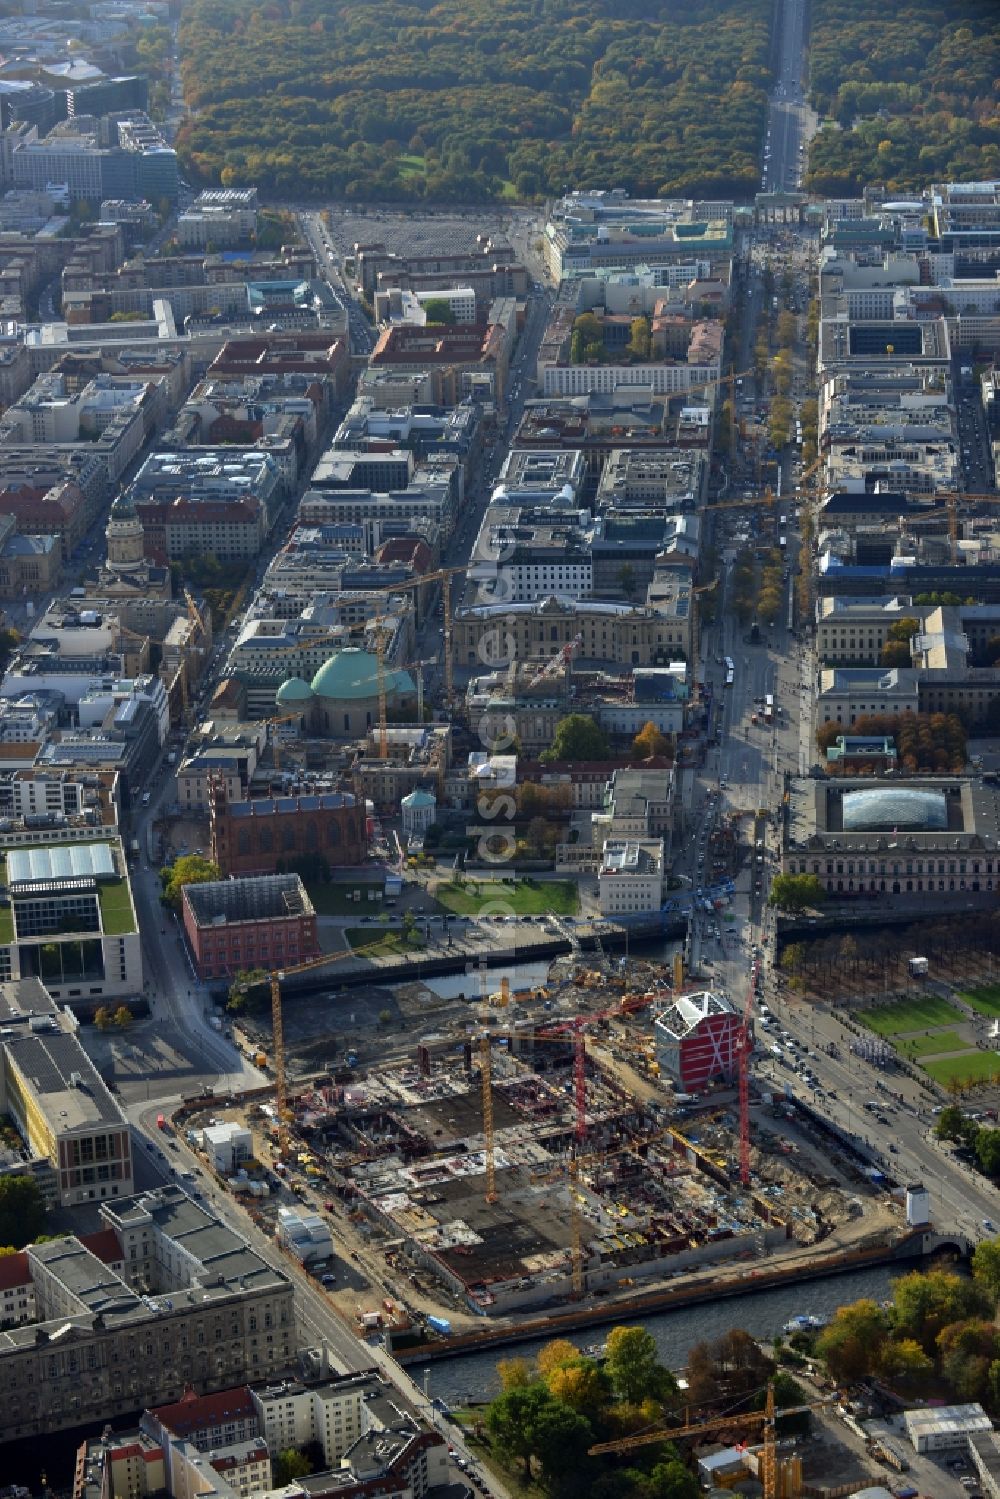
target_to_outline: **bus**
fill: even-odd
[[[728,656],[724,658],[725,678],[725,687],[731,687],[734,685],[735,677],[735,666],[732,658]]]
[[[764,723],[769,725],[774,722],[774,699],[773,694],[766,694],[764,701]]]

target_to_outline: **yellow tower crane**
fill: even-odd
[[[631,1452],[642,1446],[729,1429],[757,1425],[763,1425],[761,1476],[763,1499],[778,1499],[776,1441],[775,1426],[777,1416],[797,1415],[830,1404],[831,1399],[820,1399],[776,1410],[773,1383],[769,1383],[764,1411],[732,1412],[696,1422],[685,1421],[683,1425],[656,1427],[629,1437],[593,1445],[588,1451],[591,1456]]]

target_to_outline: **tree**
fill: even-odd
[[[133,1023],[134,1019],[132,1011],[126,1005],[121,1005],[115,1009],[113,1017],[113,1022],[116,1028],[123,1031],[129,1029]]]
[[[18,1249],[35,1240],[42,1230],[46,1214],[44,1199],[39,1185],[33,1177],[8,1174],[0,1175],[0,1244],[13,1246]]]
[[[530,1476],[530,1463],[536,1449],[536,1428],[542,1410],[552,1399],[544,1385],[537,1383],[505,1391],[488,1406],[485,1419],[488,1431],[506,1457],[523,1461],[526,1481]]]
[[[912,1388],[919,1386],[934,1372],[934,1362],[914,1339],[906,1338],[885,1343],[881,1363],[881,1371],[890,1381]]]
[[[498,1360],[497,1369],[503,1391],[525,1388],[531,1383],[531,1370],[529,1362],[522,1357],[512,1357],[514,1358]]]
[[[561,1491],[573,1484],[574,1477],[588,1462],[588,1449],[593,1439],[591,1423],[583,1416],[559,1400],[550,1397],[539,1409],[533,1427],[532,1437],[534,1453],[541,1464],[543,1475],[548,1485]]]
[[[537,1354],[536,1366],[541,1379],[547,1382],[549,1375],[555,1370],[573,1363],[581,1357],[580,1349],[567,1339],[554,1339],[544,1344]]]
[[[251,970],[242,970],[236,974],[229,988],[226,1009],[232,1013],[239,1014],[245,1010],[262,1008],[266,1000],[265,991],[261,987],[254,996],[254,990],[263,985],[267,975],[263,969],[256,968]]]
[[[564,761],[603,761],[611,758],[611,750],[606,736],[589,715],[581,714],[570,714],[558,722],[551,747],[541,753],[540,758],[545,763]]]
[[[671,739],[660,730],[652,721],[646,723],[633,740],[631,756],[634,760],[643,760],[655,757],[671,757],[673,748]]]
[[[871,1374],[880,1365],[882,1350],[888,1334],[887,1318],[877,1303],[869,1299],[863,1299],[838,1309],[833,1319],[817,1340],[816,1353],[826,1363],[831,1375],[837,1383],[852,1383]]]
[[[434,325],[454,325],[456,321],[454,312],[449,302],[444,299],[433,298],[426,301],[423,305],[427,323]]]
[[[644,1327],[614,1327],[606,1341],[604,1372],[618,1397],[629,1404],[638,1404],[648,1396],[658,1399],[670,1399],[676,1392],[676,1385],[670,1372],[661,1365],[653,1336]]]
[[[93,1023],[98,1030],[103,1033],[110,1029],[114,1023],[112,1012],[107,1006],[100,1006],[94,1011]]]
[[[632,319],[630,326],[630,337],[626,349],[627,356],[639,362],[645,362],[650,358],[651,342],[651,327],[648,317],[640,316]]]
[[[634,566],[626,561],[619,568],[617,574],[618,587],[623,597],[627,600],[631,600],[635,591],[636,583]]]
[[[885,667],[894,668],[902,668],[909,667],[912,659],[909,645],[901,641],[887,640],[880,651],[880,664]]]
[[[293,1479],[309,1476],[314,1472],[313,1465],[306,1455],[294,1448],[290,1447],[277,1452],[273,1460],[273,1483],[279,1486],[291,1483]]]
[[[995,1306],[1000,1299],[1000,1239],[982,1240],[976,1247],[972,1257],[972,1270],[975,1281],[991,1299]]]
[[[790,912],[800,912],[808,908],[822,905],[826,898],[826,892],[817,875],[808,874],[802,875],[782,874],[775,877],[772,882],[769,904],[777,908]]]
[[[590,1418],[598,1415],[606,1399],[606,1392],[598,1366],[592,1360],[578,1356],[575,1360],[552,1369],[545,1381],[551,1395],[574,1411]]]
[[[161,900],[175,911],[179,911],[182,903],[182,894],[184,885],[217,881],[221,878],[218,864],[199,855],[188,855],[176,859],[173,865],[165,867],[160,872],[161,886]]]
[[[946,1325],[980,1314],[987,1308],[987,1298],[978,1284],[945,1271],[930,1271],[926,1275],[920,1272],[912,1272],[899,1278],[893,1285],[893,1318],[896,1329],[904,1335],[915,1338],[928,1353],[933,1352],[938,1335]]]
[[[993,1176],[1000,1174],[1000,1129],[983,1127],[978,1130],[975,1141],[975,1153],[981,1169],[987,1174]]]
[[[533,853],[539,857],[544,855],[549,835],[549,825],[544,817],[534,817],[529,823],[527,829],[527,841]]]
[[[952,1104],[943,1108],[937,1120],[935,1127],[935,1134],[940,1139],[957,1141],[962,1138],[965,1117],[959,1105]]]

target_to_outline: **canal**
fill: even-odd
[[[889,1266],[874,1266],[795,1286],[786,1286],[634,1319],[648,1328],[656,1341],[663,1364],[675,1370],[685,1367],[691,1345],[721,1336],[733,1327],[741,1327],[762,1340],[780,1333],[785,1323],[801,1313],[831,1318],[838,1306],[866,1297],[881,1301],[890,1296],[893,1279],[917,1266],[904,1264]],[[438,1360],[425,1365],[411,1364],[407,1371],[419,1385],[426,1379],[429,1393],[451,1405],[490,1399],[499,1392],[497,1361],[517,1356],[531,1360],[546,1339]],[[588,1328],[577,1334],[564,1334],[583,1349],[603,1341],[608,1329]]]

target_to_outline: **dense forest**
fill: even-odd
[[[821,194],[854,194],[866,184],[881,184],[891,192],[906,192],[936,181],[1000,177],[1000,27],[997,0],[888,0],[874,7],[870,0],[812,0],[809,60],[810,98],[825,124],[811,144],[806,186]]]
[[[190,0],[182,12],[180,40],[185,97],[195,113],[177,139],[186,166],[199,183],[255,184],[272,197],[478,201],[510,196],[526,199],[572,187],[623,186],[634,194],[751,195],[757,186],[769,84],[769,33],[773,0],[365,0]]]

